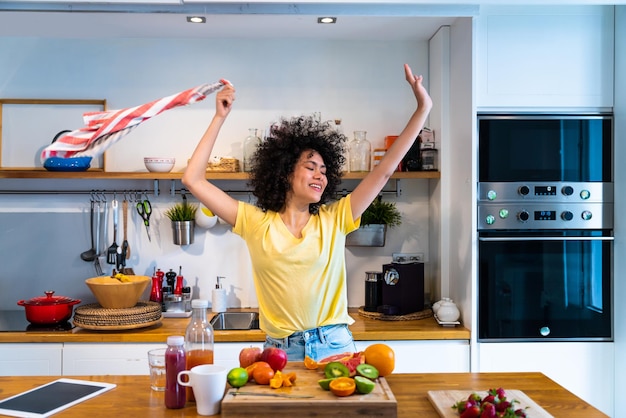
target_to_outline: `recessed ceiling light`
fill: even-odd
[[[197,16],[187,16],[187,22],[192,23],[206,23],[206,19],[205,17]]]
[[[336,17],[318,17],[318,18],[317,22],[320,24],[332,24],[336,23],[337,19]]]

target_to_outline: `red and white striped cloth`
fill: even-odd
[[[51,157],[67,158],[72,157],[95,157],[101,154],[112,145],[135,128],[141,123],[169,109],[194,103],[204,100],[206,96],[218,90],[229,82],[223,79],[216,83],[210,84],[204,84],[152,102],[131,108],[99,112],[87,112],[83,114],[83,119],[86,126],[68,133],[60,137],[53,143],[43,150],[40,157],[42,162]]]

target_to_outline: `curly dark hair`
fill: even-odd
[[[321,205],[335,198],[337,186],[341,183],[342,167],[345,161],[344,152],[345,135],[332,128],[329,122],[322,122],[311,116],[300,116],[289,119],[283,118],[270,129],[270,134],[259,146],[251,159],[250,185],[257,200],[257,206],[265,211],[269,210],[278,212],[285,207],[287,195],[291,188],[290,180],[303,151],[313,150],[319,153],[323,159],[326,166],[326,175],[328,182],[319,202],[310,205],[309,212],[313,214],[317,214]]]

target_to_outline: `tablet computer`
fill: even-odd
[[[104,392],[113,389],[117,385],[108,383],[62,378],[21,393],[0,401],[0,414],[16,417],[47,417],[76,404],[99,395]]]

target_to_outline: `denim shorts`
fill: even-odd
[[[264,348],[271,347],[281,348],[287,353],[289,361],[303,361],[305,355],[310,357],[317,361],[332,355],[348,352],[356,352],[356,348],[351,331],[346,324],[339,324],[335,325],[329,325],[295,333],[285,338],[277,339],[267,336],[264,344]]]

